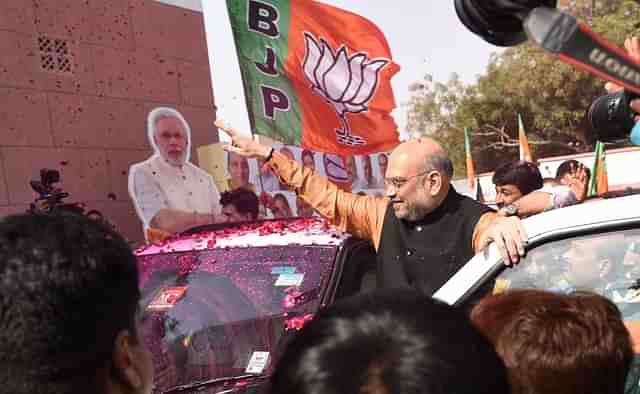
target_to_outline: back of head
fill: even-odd
[[[233,205],[238,212],[244,215],[249,214],[252,220],[256,220],[259,213],[259,200],[256,194],[253,192],[244,188],[238,188],[230,191],[222,192],[220,200],[220,204],[224,206],[229,204]]]
[[[96,392],[96,373],[111,360],[115,338],[118,332],[127,329],[134,330],[134,318],[140,296],[138,288],[138,275],[135,258],[122,237],[102,224],[75,214],[60,212],[47,214],[26,214],[6,217],[0,224],[0,386],[3,392],[56,394],[78,392]]]
[[[538,168],[534,163],[523,161],[516,161],[502,164],[495,170],[492,181],[496,186],[515,185],[520,191],[524,195],[528,194],[535,190],[542,188],[543,184],[543,178]]]
[[[272,393],[277,394],[437,394],[451,393],[464,394],[508,394],[508,384],[504,366],[488,341],[473,328],[467,316],[461,311],[416,292],[396,289],[366,293],[337,303],[319,314],[295,336],[276,365],[272,381]]]
[[[507,367],[512,394],[603,394],[624,392],[625,380],[633,355],[630,338],[616,306],[607,299],[597,294],[578,292],[567,295],[531,290],[513,290],[490,296],[482,300],[472,311],[472,319],[475,325],[492,341]]]

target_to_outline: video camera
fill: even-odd
[[[63,203],[63,199],[70,195],[59,188],[53,185],[60,182],[60,174],[58,170],[44,168],[40,170],[40,180],[32,180],[29,182],[31,187],[38,195],[34,202],[30,204],[29,212],[50,212],[56,210],[63,209],[79,213],[83,212],[83,208],[75,204],[69,204]]]
[[[640,126],[636,126],[634,118],[637,114],[628,106],[631,100],[640,97],[640,66],[622,50],[598,35],[571,16],[556,9],[557,0],[455,0],[455,8],[460,20],[468,29],[488,42],[498,46],[513,46],[523,43],[529,38],[546,50],[557,55],[563,61],[623,87],[623,91],[602,96],[594,101],[587,112],[587,117],[593,133],[593,140],[612,141],[630,137],[632,143],[640,146]]]

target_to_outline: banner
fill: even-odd
[[[221,189],[228,190],[240,187],[253,191],[260,197],[261,205],[261,216],[265,218],[276,218],[300,216],[315,216],[314,210],[300,199],[284,185],[280,183],[278,178],[271,172],[270,167],[259,160],[248,158],[222,150],[221,144],[216,144],[220,146],[199,151],[199,161],[204,168],[210,168],[215,166],[207,163],[209,155],[202,155],[214,150],[224,152],[220,159],[214,160],[216,170],[220,161],[224,164],[224,177],[226,181]],[[388,161],[388,153],[353,156],[341,156],[308,150],[295,146],[276,143],[272,146],[282,154],[310,169],[317,175],[323,176],[340,187],[344,190],[363,195],[383,196],[383,180]]]
[[[389,79],[399,70],[399,66],[392,62],[390,50],[383,34],[373,23],[358,15],[314,1],[270,0],[227,0],[227,6],[238,55],[252,131],[289,144],[316,151],[344,155],[359,155],[392,150],[399,143],[397,127],[390,114],[396,105]]]

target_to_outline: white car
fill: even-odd
[[[543,213],[523,220],[529,238],[526,257],[516,267],[507,267],[503,262],[494,244],[478,254],[435,293],[434,297],[453,305],[461,305],[475,290],[495,279],[494,291],[516,288],[537,288],[566,293],[576,290],[587,290],[594,291],[612,300],[620,309],[637,346],[640,342],[640,194],[631,196],[605,199]]]

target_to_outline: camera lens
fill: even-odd
[[[589,124],[594,135],[592,140],[611,141],[629,138],[629,134],[634,126],[634,113],[629,107],[629,103],[632,98],[628,93],[622,91],[602,96],[596,99],[591,105],[588,111],[587,116]]]
[[[491,44],[499,46],[513,46],[524,42],[528,39],[522,25],[522,20],[534,8],[544,6],[552,8],[556,7],[557,0],[455,0],[455,9],[460,20],[469,30],[478,35]]]

